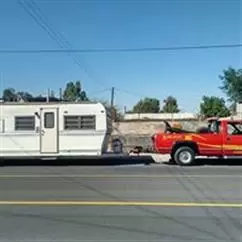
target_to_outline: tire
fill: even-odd
[[[176,163],[177,164],[181,166],[188,166],[195,162],[195,151],[191,148],[186,146],[182,146],[175,151],[174,155],[174,159]]]

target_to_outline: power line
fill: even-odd
[[[175,51],[192,50],[213,49],[237,48],[241,48],[242,44],[225,44],[223,45],[209,45],[187,46],[180,46],[162,47],[133,48],[127,48],[105,49],[67,49],[69,48],[63,49],[38,49],[28,50],[24,49],[20,50],[0,50],[0,54],[33,54],[50,53],[54,54],[63,53],[104,53],[125,52],[149,52],[170,51]]]
[[[72,55],[72,47],[71,45],[64,37],[60,32],[54,29],[54,28],[47,19],[47,18],[43,13],[39,7],[37,6],[33,0],[25,1],[21,2],[21,0],[18,0],[19,4],[22,6],[26,13],[32,17],[32,18],[38,25],[39,26],[46,31],[49,36],[59,45],[62,50],[63,51],[71,56],[74,62],[80,69],[84,70],[89,77],[94,80],[94,79],[91,74],[87,71],[87,67],[85,67],[84,63],[79,60],[76,56]]]
[[[95,93],[95,95],[104,93],[109,92],[110,92],[111,88],[108,88],[104,89],[91,92],[88,92],[89,95],[94,95]]]
[[[140,98],[147,96],[139,93],[138,93],[126,90],[118,88],[116,88],[116,91],[122,92],[127,94],[130,95]]]

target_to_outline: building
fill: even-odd
[[[237,102],[236,109],[236,114],[242,118],[242,102],[238,103]]]

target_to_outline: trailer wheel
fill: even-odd
[[[174,159],[177,164],[181,166],[188,166],[192,164],[194,162],[195,158],[195,151],[191,148],[187,146],[182,146],[175,151],[174,155]]]

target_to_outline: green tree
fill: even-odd
[[[200,113],[203,117],[207,118],[216,116],[221,117],[225,117],[230,115],[230,111],[227,107],[223,98],[221,98],[214,96],[203,96],[202,101],[200,105]]]
[[[12,102],[17,101],[18,97],[17,99],[17,94],[15,90],[16,89],[10,88],[8,88],[4,90],[3,91],[2,99],[6,102]]]
[[[30,93],[23,91],[16,92],[16,90],[12,88],[8,88],[4,90],[3,93],[2,99],[7,102],[16,102],[20,100],[20,99],[27,100],[31,98],[33,98],[33,97]]]
[[[102,103],[106,109],[110,116],[111,114],[114,121],[115,120],[122,120],[124,116],[123,113],[122,113],[120,108],[116,105],[115,104],[112,108],[108,101],[104,100],[94,99],[95,100],[91,100],[93,101]]]
[[[229,69],[223,71],[223,75],[221,75],[219,76],[222,81],[222,85],[220,88],[222,89],[229,99],[230,102],[234,103],[241,102],[242,100],[242,69],[239,69],[237,70],[231,67],[227,68]]]
[[[76,81],[78,82],[68,82],[64,91],[63,96],[64,100],[71,101],[88,101],[88,99],[85,91],[82,90],[80,81]]]
[[[27,92],[21,91],[17,93],[18,97],[24,100],[28,100],[34,97],[33,96],[33,95]]]
[[[160,110],[160,102],[159,100],[154,98],[150,98],[146,97],[146,98],[140,100],[133,108],[132,112],[135,113],[158,113]]]
[[[176,98],[175,98],[172,96],[168,96],[164,101],[165,104],[164,105],[162,111],[164,113],[176,113],[180,112],[179,107],[178,109],[178,104]]]

